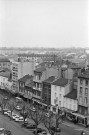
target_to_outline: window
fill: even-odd
[[[38,77],[40,81],[41,77],[41,76],[39,75]]]
[[[84,99],[84,103],[87,104],[88,102],[88,100],[86,96]]]
[[[80,84],[82,85],[83,84],[83,80],[81,78],[80,80]]]
[[[82,100],[82,96],[79,97],[79,101],[81,104]]]
[[[82,90],[83,90],[81,86],[80,88],[80,94],[82,94]]]
[[[85,80],[85,85],[88,86],[88,80]]]
[[[85,95],[88,96],[88,88],[85,88]]]

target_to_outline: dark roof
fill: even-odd
[[[0,62],[10,62],[10,60],[6,58],[0,58]]]
[[[46,68],[45,67],[42,67],[35,69],[34,72],[40,72],[40,73],[46,70]]]
[[[73,89],[71,92],[64,96],[64,97],[76,100],[77,98],[77,89]]]
[[[28,74],[29,75],[26,75],[18,80],[20,82],[26,82],[27,80],[32,78],[32,76]]]
[[[89,70],[85,70],[87,71],[81,73],[78,77],[79,78],[84,78],[89,79]]]
[[[68,84],[68,79],[62,78],[60,78],[58,79],[52,83],[53,85],[62,86],[63,87]]]
[[[1,71],[0,74],[0,76],[6,77],[6,78],[10,79],[10,72],[5,71]]]
[[[52,83],[54,81],[55,77],[56,76],[52,76],[47,79],[42,82],[48,83]]]

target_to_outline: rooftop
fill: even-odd
[[[42,67],[35,69],[34,72],[39,72],[40,73],[46,70],[46,68],[45,67]]]
[[[55,77],[56,76],[52,76],[47,79],[42,82],[51,83],[54,81]]]
[[[63,87],[68,84],[68,79],[62,78],[60,78],[58,79],[52,83],[53,85],[62,86]]]
[[[89,70],[87,70],[83,72],[77,77],[80,78],[84,78],[89,79]]]
[[[1,71],[0,74],[0,76],[6,77],[6,78],[10,79],[10,72],[6,71]]]
[[[32,76],[28,74],[29,75],[26,75],[18,80],[20,82],[26,82],[27,80],[32,78]]]
[[[0,62],[10,62],[10,60],[6,58],[0,58]]]
[[[76,100],[77,98],[77,89],[73,89],[71,92],[64,96],[64,97]]]

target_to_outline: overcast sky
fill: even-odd
[[[79,47],[89,47],[89,37],[88,39],[89,33],[89,23],[89,1],[87,0],[0,0],[0,47],[13,47],[11,46],[18,47],[60,47],[74,47],[72,46]]]

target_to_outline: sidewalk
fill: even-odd
[[[76,124],[75,124],[72,122],[68,120],[65,120],[65,122],[64,120],[62,124],[66,126],[71,127],[78,129],[82,129],[88,131],[89,131],[89,127],[87,128],[82,125]]]

